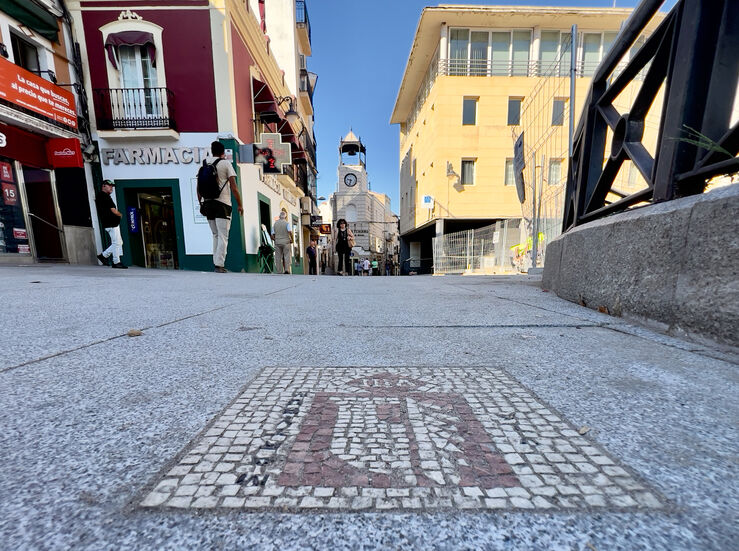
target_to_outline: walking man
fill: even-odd
[[[275,246],[275,273],[279,273],[290,274],[291,258],[291,252],[293,240],[292,231],[290,225],[287,221],[287,214],[284,210],[280,212],[279,219],[275,222],[273,227],[272,236]]]
[[[212,156],[206,159],[207,164],[215,165],[220,193],[215,199],[203,201],[204,211],[213,235],[213,255],[214,271],[218,273],[227,273],[225,266],[232,211],[231,198],[232,193],[238,205],[238,212],[243,215],[243,205],[236,181],[236,174],[231,163],[225,159],[225,147],[220,141],[214,141],[211,145]],[[199,191],[197,200],[202,201]]]
[[[108,266],[111,255],[113,260],[112,268],[124,269],[128,268],[121,261],[121,257],[123,253],[122,244],[122,238],[120,230],[120,223],[122,219],[122,214],[117,210],[116,206],[111,197],[115,184],[112,180],[104,180],[101,189],[96,196],[96,205],[99,219],[101,223],[110,237],[111,245],[100,254],[97,255],[98,260],[104,265]]]

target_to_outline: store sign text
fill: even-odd
[[[161,164],[189,164],[194,163],[199,164],[208,154],[207,148],[195,147],[191,148],[169,147],[146,147],[142,148],[105,148],[101,150],[102,163],[106,165],[112,164],[117,165],[123,164],[127,165],[138,164],[142,165]]]
[[[5,147],[7,144],[6,134],[0,133],[0,147]]]

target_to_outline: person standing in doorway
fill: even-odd
[[[121,212],[117,210],[116,206],[111,197],[115,184],[112,180],[104,180],[102,184],[101,189],[96,196],[96,205],[99,219],[101,223],[110,237],[111,245],[100,254],[97,255],[98,260],[104,265],[108,265],[111,255],[113,260],[112,268],[124,269],[128,268],[121,261],[121,257],[123,253],[122,244],[122,238],[120,230],[120,225],[122,218]]]
[[[207,207],[205,212],[213,237],[213,255],[214,271],[218,273],[227,273],[225,266],[232,211],[231,198],[232,193],[238,205],[238,212],[243,215],[243,205],[236,181],[236,174],[231,162],[225,159],[225,146],[219,141],[214,141],[211,145],[212,156],[205,159],[208,165],[215,165],[220,193],[215,199],[204,201]],[[197,200],[202,201],[199,191]]]
[[[293,240],[292,231],[290,225],[287,221],[287,214],[284,210],[279,213],[279,219],[275,222],[273,227],[272,236],[275,246],[275,273],[279,273],[290,274],[291,258],[291,252]]]
[[[336,247],[336,251],[338,255],[338,275],[351,275],[351,262],[350,258],[352,247],[354,240],[354,234],[348,227],[345,219],[342,218],[337,221],[337,227],[335,239]]]
[[[317,259],[316,240],[311,238],[309,247],[307,247],[306,252],[309,262],[309,275],[317,275]]]

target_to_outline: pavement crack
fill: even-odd
[[[58,357],[81,350],[89,348],[118,339],[128,336],[127,332],[116,335],[72,348],[47,355],[15,365],[0,369],[0,374],[4,374],[13,370]],[[233,304],[229,304],[218,307],[165,322],[140,328],[141,331],[146,331],[152,329],[160,328],[200,316],[221,310],[233,306]]]

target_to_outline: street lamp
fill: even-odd
[[[293,98],[290,96],[286,96],[284,97],[279,97],[275,100],[278,105],[282,105],[283,103],[288,102],[289,107],[285,113],[285,117],[292,127],[300,121],[300,116],[295,110],[293,106]]]

